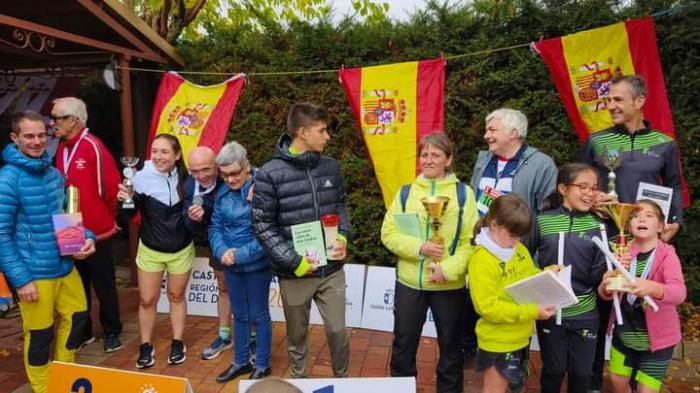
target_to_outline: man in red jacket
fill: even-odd
[[[91,133],[86,126],[87,118],[86,104],[81,100],[73,97],[65,97],[54,100],[51,112],[51,125],[55,128],[56,136],[61,139],[55,158],[55,166],[66,179],[66,185],[78,186],[80,197],[80,209],[83,214],[83,225],[94,233],[97,239],[96,252],[89,258],[76,264],[86,294],[89,314],[91,303],[91,284],[95,289],[100,305],[99,318],[105,335],[104,344],[104,352],[113,352],[121,349],[122,345],[119,338],[122,328],[116,283],[111,239],[117,230],[115,219],[117,212],[117,195],[120,176],[115,161],[101,140]],[[81,342],[83,346],[95,341],[89,317]]]

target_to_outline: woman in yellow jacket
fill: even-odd
[[[421,173],[410,186],[404,186],[395,198],[385,216],[382,228],[382,243],[393,253],[398,256],[397,277],[394,308],[394,339],[390,366],[392,376],[416,376],[416,354],[428,308],[431,309],[437,332],[440,355],[437,367],[437,392],[462,392],[461,324],[466,297],[465,282],[467,263],[473,251],[470,241],[473,228],[478,218],[474,193],[469,187],[461,183],[450,169],[453,159],[454,145],[445,134],[432,133],[422,138],[418,147]],[[438,233],[444,240],[443,244],[429,241],[433,235],[422,199],[429,196],[449,197]],[[417,216],[417,226],[406,225],[412,220]]]

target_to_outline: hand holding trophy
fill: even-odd
[[[133,179],[136,173],[134,167],[138,164],[140,160],[138,157],[129,156],[125,156],[120,158],[120,162],[126,167],[123,170],[123,174],[125,178],[123,184],[128,190],[128,197],[123,201],[122,208],[127,209],[131,209],[135,208],[134,200],[130,197],[133,195]]]

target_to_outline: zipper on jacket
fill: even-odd
[[[314,207],[317,219],[320,219],[320,214],[318,202],[316,193],[316,189],[309,169],[307,166],[306,170],[307,180],[308,178],[311,187],[313,200],[314,204]]]
[[[567,241],[568,241],[572,232],[574,218],[573,213],[573,211],[569,212],[569,227],[567,233],[567,237],[566,235]],[[565,254],[563,255],[562,256],[562,261],[566,262],[566,247],[564,247],[563,253]]]
[[[633,157],[634,155],[634,145],[636,133],[637,132],[633,133],[632,133],[630,138],[631,142],[631,146],[630,153]]]
[[[172,193],[170,181],[170,174],[168,174],[168,176],[166,178],[166,183],[168,187],[169,201],[169,206],[172,206]]]

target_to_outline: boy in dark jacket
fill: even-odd
[[[307,377],[308,330],[311,299],[315,300],[323,316],[326,334],[330,348],[333,370],[336,377],[347,377],[349,357],[349,343],[345,328],[345,277],[342,261],[345,257],[350,228],[346,215],[344,182],[339,163],[335,160],[321,154],[330,138],[327,129],[329,117],[325,109],[310,103],[298,103],[291,108],[287,121],[287,133],[279,138],[274,158],[257,171],[253,205],[253,223],[254,231],[271,259],[273,274],[278,276],[287,326],[288,353],[291,365],[290,370],[293,378]],[[327,265],[319,267],[306,257],[298,254],[294,248],[291,233],[291,226],[319,220],[322,215],[333,214],[339,216],[339,233]]]

